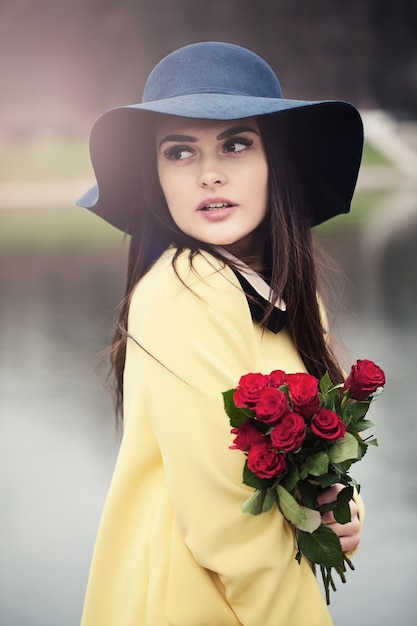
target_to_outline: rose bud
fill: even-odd
[[[281,451],[288,452],[298,450],[304,440],[306,431],[306,426],[304,418],[297,413],[291,412],[284,416],[273,429],[270,434],[271,442],[274,447]]]
[[[286,379],[287,375],[283,370],[274,370],[269,374],[268,379],[268,385],[275,388],[278,388],[286,383]]]
[[[312,432],[323,439],[332,440],[343,438],[346,432],[346,426],[339,416],[334,412],[323,407],[313,418],[310,423],[310,425]]]
[[[318,390],[318,380],[312,375],[305,373],[296,373],[287,375],[287,384],[289,392],[295,412],[299,413],[308,419],[319,409],[320,401]]]
[[[366,399],[380,387],[385,386],[385,375],[382,369],[373,362],[369,360],[358,360],[352,367],[350,373],[343,386],[343,390],[349,392],[349,396],[355,400],[362,401]]]
[[[259,373],[251,373],[244,375],[240,378],[238,387],[235,392],[233,399],[236,406],[242,408],[251,407],[255,405],[261,392],[266,386],[268,382],[268,378],[266,375]]]
[[[256,427],[252,419],[249,419],[237,428],[232,428],[231,433],[237,435],[233,441],[233,445],[229,449],[237,449],[246,452],[254,445],[264,442],[264,438],[260,431]]]
[[[258,444],[251,447],[248,454],[247,465],[250,470],[259,477],[267,479],[275,477],[284,473],[287,467],[286,455],[275,451],[269,442],[265,441],[264,443]]]
[[[288,403],[288,399],[285,393],[277,389],[270,387],[266,387],[261,393],[254,409],[257,417],[261,421],[269,425],[275,424],[282,417],[291,410],[291,409]]]

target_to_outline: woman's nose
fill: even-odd
[[[226,174],[218,168],[212,166],[214,165],[210,165],[202,168],[198,176],[198,182],[199,186],[206,188],[210,188],[220,186],[225,184],[227,180]]]

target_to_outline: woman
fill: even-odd
[[[308,561],[296,562],[293,531],[277,509],[260,516],[243,515],[241,506],[248,496],[248,488],[242,484],[243,456],[229,449],[232,434],[222,404],[222,392],[236,385],[242,373],[280,369],[290,372],[307,371],[319,377],[328,369],[334,381],[343,376],[327,343],[320,313],[311,227],[349,209],[362,151],[362,127],[358,111],[347,103],[284,100],[276,77],[269,66],[254,53],[232,44],[209,42],[183,47],[162,60],[149,76],[141,104],[115,109],[100,117],[91,134],[91,153],[98,184],[78,202],[131,235],[126,296],[122,306],[111,353],[119,406],[124,418],[124,435],[97,540],[84,609],[82,626],[201,626],[285,626],[328,626],[332,621]],[[339,535],[343,550],[352,552],[360,542],[359,501],[351,503],[352,522],[340,527],[329,512],[323,518]],[[323,494],[322,501],[335,500],[337,485]]]

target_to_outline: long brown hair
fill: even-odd
[[[341,382],[343,375],[326,339],[318,299],[319,292],[315,243],[313,239],[308,201],[302,183],[302,176],[307,173],[298,171],[292,160],[290,145],[285,133],[280,130],[280,116],[268,115],[259,117],[258,121],[269,166],[269,204],[267,217],[268,223],[265,250],[265,266],[272,294],[272,302],[266,310],[262,322],[265,326],[274,308],[273,304],[274,298],[282,298],[287,304],[287,329],[303,361],[308,372],[319,378],[328,370],[334,383]],[[171,217],[157,177],[156,158],[152,129],[150,124],[148,138],[142,142],[147,146],[146,156],[140,168],[140,183],[142,190],[142,206],[136,206],[130,221],[131,238],[128,259],[127,284],[124,298],[119,309],[119,316],[110,350],[111,371],[115,382],[116,413],[122,416],[123,386],[123,375],[127,336],[127,320],[131,296],[136,285],[170,244],[176,247],[173,265],[181,252],[188,248],[190,263],[199,250],[206,250],[233,268],[233,262],[222,257],[219,250],[185,235],[176,225]]]

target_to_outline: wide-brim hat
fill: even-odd
[[[138,168],[143,159],[144,139],[150,124],[149,116],[158,113],[198,119],[231,120],[273,114],[277,118],[280,142],[284,139],[289,149],[310,207],[312,225],[316,225],[336,215],[349,212],[361,160],[363,141],[363,130],[361,118],[356,108],[349,103],[338,101],[308,101],[283,98],[279,82],[271,67],[258,55],[237,45],[219,42],[203,42],[185,46],[168,55],[155,66],[146,83],[141,103],[115,108],[103,114],[93,126],[90,136],[90,153],[97,183],[78,200],[77,204],[91,210],[121,230],[129,233],[130,213],[141,208],[141,187],[138,183]]]

